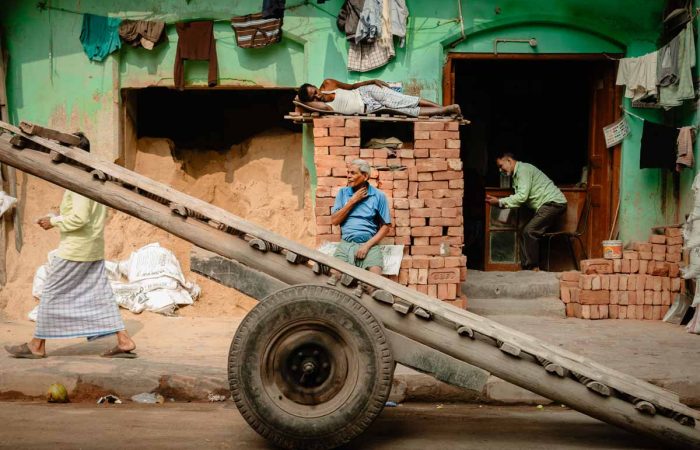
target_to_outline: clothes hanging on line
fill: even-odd
[[[408,15],[405,0],[365,0],[363,11],[360,17],[356,32],[353,40],[349,40],[348,59],[347,69],[351,71],[366,72],[387,64],[396,54],[394,44],[394,37],[399,37],[401,46],[405,45],[406,23]],[[381,7],[379,11],[375,11],[377,7]]]
[[[657,96],[657,66],[658,50],[639,57],[629,58],[622,58],[619,63],[616,84],[626,86],[624,97],[630,98],[634,101],[644,100]]]
[[[272,18],[276,18],[283,19],[286,5],[286,0],[264,0],[263,2],[262,17],[266,19]]]
[[[180,22],[176,24],[176,29],[178,36],[178,43],[175,57],[174,76],[174,82],[176,87],[180,90],[184,90],[184,60],[208,60],[208,83],[209,87],[217,86],[218,80],[218,61],[213,31],[213,21],[195,21],[193,22]]]
[[[659,50],[657,62],[657,78],[659,86],[669,86],[669,85],[678,83],[679,59],[680,33],[666,45]]]
[[[163,32],[165,27],[165,22],[160,21],[131,20],[127,19],[122,21],[119,27],[119,34],[122,39],[133,47],[137,47],[141,46],[150,50],[165,36]]]
[[[679,134],[678,128],[653,123],[645,120],[643,126],[640,154],[640,169],[653,168],[660,168],[674,170],[676,162],[676,147]]]
[[[678,69],[677,82],[659,87],[659,99],[658,103],[666,109],[673,107],[682,105],[684,101],[695,98],[695,90],[693,84],[693,78],[692,69],[696,64],[696,56],[694,34],[692,22],[689,22],[684,30],[681,31],[678,37]]]
[[[368,43],[372,43],[380,36],[382,31],[381,27],[381,23],[383,0],[365,0],[363,7],[355,33],[355,43],[358,44],[361,42]]]
[[[100,16],[91,14],[84,14],[80,39],[83,48],[89,59],[95,61],[103,61],[107,56],[121,47],[121,41],[119,35],[119,26],[122,20],[119,18]]]
[[[677,140],[676,169],[676,171],[680,172],[682,168],[692,168],[694,164],[693,144],[695,133],[695,126],[687,126],[680,128]]]
[[[339,30],[346,35],[348,40],[354,41],[357,28],[364,5],[365,0],[345,0],[345,1],[340,10],[337,17],[336,24]]]

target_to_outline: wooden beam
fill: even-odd
[[[29,122],[21,121],[19,127],[25,134],[37,136],[57,141],[62,144],[70,146],[78,146],[80,143],[80,137],[48,128],[46,128]]]

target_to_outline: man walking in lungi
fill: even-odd
[[[45,343],[46,339],[86,337],[90,339],[116,334],[117,345],[102,354],[103,357],[135,358],[135,344],[125,330],[104,266],[104,230],[107,211],[105,206],[66,189],[60,207],[60,215],[41,219],[37,222],[45,231],[57,227],[60,232],[60,241],[57,256],[52,258],[48,275],[40,301],[34,338],[25,344],[4,347],[13,356],[19,358],[42,358],[46,356]],[[82,149],[89,152],[89,142],[83,138]]]

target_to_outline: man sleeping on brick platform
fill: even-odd
[[[305,104],[315,109],[349,115],[371,113],[381,110],[391,110],[398,113],[415,117],[422,116],[449,115],[461,115],[460,105],[452,104],[444,107],[435,103],[415,96],[406,95],[389,88],[387,84],[380,80],[372,80],[349,84],[332,79],[325,79],[319,88],[308,83],[302,84],[299,90],[299,100]]]
[[[339,190],[332,208],[331,224],[341,226],[341,240],[335,252],[334,257],[377,274],[381,274],[383,267],[383,256],[378,245],[388,232],[391,225],[391,218],[386,196],[382,191],[372,186],[368,182],[371,173],[371,169],[368,163],[361,159],[355,159],[349,164],[347,174],[348,186]],[[337,280],[335,276],[329,278],[329,284],[335,284]]]

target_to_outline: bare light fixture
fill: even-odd
[[[498,38],[494,39],[493,50],[494,55],[498,55],[498,44],[502,42],[526,43],[530,44],[530,47],[534,48],[538,45],[537,38],[522,39]]]

